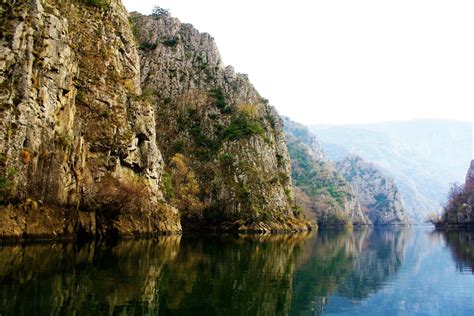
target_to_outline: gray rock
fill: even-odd
[[[276,110],[263,99],[249,81],[247,75],[235,73],[233,67],[224,65],[214,40],[209,34],[197,31],[192,25],[183,23],[172,17],[155,18],[134,13],[132,19],[140,45],[141,83],[144,91],[148,91],[155,106],[157,140],[174,187],[174,193],[169,195],[169,201],[180,209],[183,223],[188,229],[210,224],[212,229],[220,229],[228,225],[242,230],[263,231],[307,229],[307,223],[299,217],[293,206],[293,194],[290,174],[291,168],[284,135],[282,122]],[[195,181],[183,180],[177,164],[178,159],[187,173],[195,176]],[[188,187],[195,193],[191,194],[182,187]]]
[[[404,209],[401,195],[399,190],[394,183],[392,179],[383,174],[372,164],[365,162],[362,158],[355,156],[350,156],[336,164],[336,168],[353,187],[361,206],[363,212],[370,220],[375,225],[406,225],[410,223],[409,219]]]
[[[0,43],[0,83],[2,92],[0,98],[0,128],[1,178],[4,183],[0,194],[4,205],[0,213],[0,235],[4,237],[72,236],[82,229],[91,235],[113,233],[125,236],[144,234],[179,232],[181,228],[177,211],[164,202],[159,186],[163,165],[161,154],[156,145],[154,109],[141,98],[139,57],[128,20],[128,14],[120,2],[113,0],[107,10],[79,3],[65,4],[35,1],[32,7],[27,0],[10,5],[1,17],[4,39]],[[107,203],[98,200],[105,195],[113,198]],[[112,181],[116,181],[115,186],[106,187]],[[91,216],[82,214],[89,211]]]
[[[362,211],[358,200],[352,188],[346,180],[338,173],[332,163],[327,160],[323,152],[315,135],[310,132],[308,128],[285,117],[284,121],[286,138],[292,165],[292,174],[293,182],[296,188],[296,200],[310,216],[315,218],[320,226],[361,225],[366,225],[371,224],[370,220],[366,217]]]

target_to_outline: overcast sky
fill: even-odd
[[[250,79],[262,95],[283,114],[303,123],[343,124],[421,118],[441,118],[474,121],[474,0],[296,0],[292,1],[256,0],[225,1],[219,0],[161,0],[156,2],[147,0],[122,0],[129,11],[137,11],[148,14],[155,4],[170,9],[172,15],[204,32],[208,32],[215,38],[225,64],[234,66],[236,71],[248,74]]]

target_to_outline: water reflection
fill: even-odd
[[[474,231],[469,231],[450,230],[440,232],[451,251],[452,256],[457,265],[458,270],[463,271],[468,271],[474,274]]]
[[[75,247],[71,244],[42,244],[25,246],[9,246],[0,248],[0,274],[1,282],[0,291],[2,314],[29,315],[53,315],[89,312],[101,313],[152,310],[158,309],[158,297],[154,289],[164,263],[172,261],[178,252],[180,236],[162,238],[156,244],[149,241],[125,241],[113,246],[102,244],[89,244],[79,248]]]
[[[112,246],[104,244],[88,244],[76,249],[72,244],[46,244],[25,246],[8,246],[0,248],[1,314],[29,315],[36,314],[50,315],[95,313],[106,314],[194,314],[199,311],[208,315],[237,314],[267,315],[274,314],[287,314],[291,300],[292,277],[296,260],[302,254],[304,243],[311,238],[307,235],[246,237],[242,238],[226,237],[199,239],[182,239],[178,237],[166,237],[156,240],[124,241]]]
[[[394,229],[376,230],[369,229],[361,230],[336,232],[331,230],[320,232],[318,238],[314,239],[307,251],[311,253],[308,260],[301,266],[295,274],[295,281],[293,295],[295,300],[292,309],[292,313],[300,313],[306,311],[311,311],[316,314],[321,314],[329,300],[329,295],[334,294],[340,295],[356,301],[360,301],[381,288],[389,278],[394,277],[399,269],[403,260],[404,245],[410,230],[392,228]]]
[[[474,303],[465,303],[474,293],[474,278],[468,279],[456,271],[452,258],[461,267],[473,268],[474,233],[456,232],[433,234],[425,230],[400,229],[337,231],[325,230],[311,235],[249,236],[244,237],[220,236],[198,238],[174,236],[153,240],[123,241],[111,246],[103,243],[78,246],[70,244],[45,244],[0,246],[0,315],[13,315],[105,314],[114,315],[147,314],[160,315],[186,314],[225,315],[317,315],[327,313],[366,314],[375,312],[392,314],[443,311],[448,314],[474,311]],[[456,306],[455,310],[443,306]]]
[[[357,248],[355,246],[356,255],[356,259],[350,273],[337,289],[338,294],[343,295],[352,299],[362,300],[372,293],[377,292],[381,287],[385,285],[388,279],[395,277],[403,261],[403,256],[406,242],[409,236],[410,230],[402,228],[392,228],[390,229],[366,231],[355,236]]]
[[[297,258],[302,255],[305,243],[311,238],[307,235],[294,235],[292,236],[271,236],[235,238],[215,238],[188,240],[182,243],[180,251],[174,264],[167,266],[159,285],[162,302],[160,313],[168,315],[173,314],[195,315],[197,311],[206,315],[287,315],[291,298],[292,278]]]

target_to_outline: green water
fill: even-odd
[[[154,240],[122,241],[115,244],[106,243],[78,245],[51,243],[0,246],[0,315],[267,315],[308,315],[331,314],[366,315],[474,315],[474,309],[474,233],[462,232],[437,233],[425,228],[339,231],[322,231],[308,235],[191,238],[183,236],[165,237]]]

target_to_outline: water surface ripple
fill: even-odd
[[[48,243],[0,246],[0,315],[7,315],[227,315],[474,315],[474,232],[434,232],[429,228],[389,228],[340,231],[328,230],[306,235],[197,237],[176,236],[147,240],[121,241],[115,244],[95,243],[80,245],[65,243]]]

